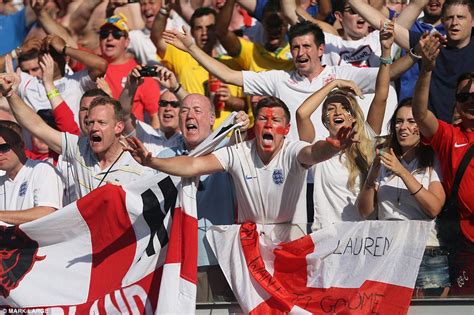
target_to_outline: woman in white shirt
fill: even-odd
[[[440,212],[445,201],[445,193],[441,184],[439,164],[435,158],[431,147],[424,145],[420,142],[420,133],[412,113],[411,98],[399,104],[390,122],[390,133],[387,141],[381,148],[377,149],[377,156],[357,200],[358,209],[363,217],[367,217],[376,211],[380,220],[433,220]],[[436,229],[434,225],[428,237],[427,246],[423,257],[415,287],[415,296],[420,297],[427,295],[447,295],[449,284],[449,276],[447,252],[445,248],[440,247]]]
[[[352,144],[348,145],[337,154],[330,156],[323,162],[316,164],[312,169],[314,176],[314,191],[313,195],[314,209],[314,216],[313,231],[338,222],[345,221],[358,221],[362,219],[355,204],[360,188],[364,182],[375,154],[374,145],[375,135],[380,133],[387,102],[390,77],[391,49],[393,42],[393,22],[385,26],[381,23],[380,41],[382,49],[381,64],[379,68],[376,84],[376,92],[369,109],[366,120],[355,96],[361,96],[360,89],[351,81],[337,79],[330,82],[310,96],[298,109],[296,115],[298,131],[300,139],[311,143],[321,137],[315,134],[311,116],[322,103],[322,121],[330,135],[326,140],[333,142],[338,137],[338,133],[352,132],[355,140]]]

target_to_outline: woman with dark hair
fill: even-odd
[[[435,158],[433,150],[428,146],[422,144],[420,140],[420,132],[413,117],[411,99],[407,99],[399,104],[390,122],[390,132],[386,142],[376,150],[377,156],[374,161],[363,187],[358,196],[357,205],[361,215],[367,217],[377,210],[379,220],[433,220],[440,212],[445,201],[445,193],[441,183],[439,163]],[[440,246],[434,224],[428,236],[426,247],[415,286],[415,296],[434,295],[446,296],[450,285],[449,276],[447,250]]]

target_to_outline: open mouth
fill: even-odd
[[[406,138],[410,135],[409,134],[405,132],[401,132],[400,134],[399,132],[399,136],[401,139]]]
[[[195,124],[191,123],[187,123],[186,126],[186,130],[189,132],[197,132],[197,126]]]
[[[270,147],[272,145],[274,137],[273,136],[271,133],[264,133],[262,136],[262,142],[264,147]]]
[[[429,8],[433,10],[438,8],[442,5],[437,1],[430,1],[428,5]]]
[[[96,135],[92,135],[90,138],[91,142],[96,143],[98,143],[102,141],[102,138],[100,136]]]
[[[301,57],[297,59],[296,62],[298,64],[304,65],[305,64],[309,62],[309,58],[305,57]]]
[[[358,27],[361,28],[365,26],[366,22],[364,19],[359,19],[358,21],[357,19],[357,23],[356,21]]]
[[[333,121],[335,125],[339,125],[344,124],[345,120],[344,119],[340,117],[335,117]]]

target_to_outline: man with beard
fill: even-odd
[[[19,79],[14,73],[3,74],[0,80],[0,93],[6,97],[13,113],[20,125],[47,144],[49,148],[58,153],[63,155],[64,160],[72,164],[77,197],[81,198],[94,189],[108,182],[117,183],[127,183],[142,177],[150,170],[144,168],[133,160],[129,153],[123,152],[120,138],[124,128],[123,113],[119,102],[109,97],[97,97],[91,102],[87,116],[87,136],[78,136],[60,132],[48,126],[18,95],[16,90]]]

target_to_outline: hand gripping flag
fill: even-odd
[[[18,313],[18,308],[29,309],[52,314],[187,314],[195,312],[197,261],[197,219],[195,198],[196,188],[194,179],[179,179],[162,173],[125,186],[107,185],[99,188],[68,206],[40,219],[17,226],[0,226],[0,306]],[[208,154],[227,134],[218,130],[201,146],[193,151],[192,155]],[[227,124],[233,120],[232,115]]]
[[[254,223],[230,226],[213,226],[207,233],[207,238],[232,289],[244,313],[261,314],[406,314],[408,309],[431,222],[419,221],[366,221],[364,222],[343,222],[323,229],[290,242],[282,243],[279,236],[289,234],[294,227],[289,225],[259,226],[259,231],[265,231],[259,234]]]

